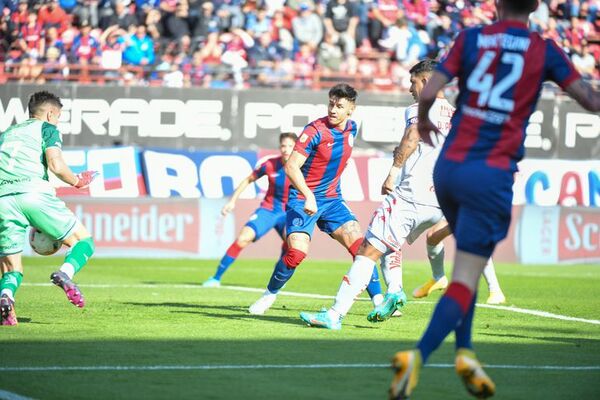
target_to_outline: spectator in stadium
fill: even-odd
[[[19,29],[20,29],[22,25],[26,25],[28,21],[28,16],[30,13],[28,7],[28,0],[19,0],[18,5],[16,11],[10,14],[10,19],[13,24]]]
[[[109,15],[100,19],[100,28],[104,30],[116,24],[119,28],[127,30],[131,25],[137,25],[139,22],[136,14],[132,13],[130,8],[127,6],[128,0],[116,0],[114,7],[114,12]]]
[[[338,44],[337,34],[326,32],[324,41],[320,45],[317,54],[317,63],[325,73],[338,72],[340,69],[344,56],[341,48]]]
[[[418,33],[415,29],[409,26],[407,20],[402,18],[397,21],[395,25],[389,29],[388,39],[380,40],[379,43],[382,47],[387,48],[394,51],[397,60],[405,64],[411,64],[417,61],[422,55],[424,49]]]
[[[119,28],[117,24],[113,26],[108,28],[102,33],[100,38],[101,54],[101,59],[100,63],[103,68],[114,71],[107,71],[104,76],[114,77],[118,76],[113,72],[122,66],[124,43],[118,39],[127,35],[127,32]]]
[[[152,39],[155,43],[159,43],[162,47],[163,43],[168,42],[164,34],[164,26],[161,20],[162,19],[162,15],[160,11],[156,9],[151,9],[146,15],[145,24],[147,28],[147,32]]]
[[[22,26],[20,30],[20,38],[19,43],[22,50],[32,59],[38,59],[44,54],[45,46],[45,41],[42,35],[42,29],[38,21],[37,15],[34,12],[28,15],[27,24]]]
[[[379,40],[387,37],[388,36],[387,32],[388,28],[392,27],[398,19],[404,17],[404,14],[401,0],[377,0],[373,2],[371,9],[372,16],[369,28],[369,38],[372,46],[377,46]]]
[[[249,34],[255,38],[259,37],[265,32],[269,32],[271,29],[271,18],[267,14],[266,8],[262,7],[253,12],[247,14],[246,17],[245,29]]]
[[[128,33],[125,37],[120,39],[125,43],[125,49],[123,55],[123,59],[127,64],[141,66],[148,66],[153,64],[155,59],[154,44],[153,40],[148,36],[145,25],[141,24],[135,28],[135,34]]]
[[[219,5],[215,5],[219,29],[222,32],[230,32],[236,29],[244,28],[244,15],[242,13],[239,0],[221,0]]]
[[[41,7],[38,12],[38,22],[43,29],[47,29],[51,26],[54,26],[58,28],[59,32],[63,32],[66,28],[66,21],[70,18],[66,13],[60,6],[57,0],[48,0],[46,4]]]
[[[72,13],[76,21],[81,21],[85,20],[89,21],[91,26],[95,28],[99,26],[99,4],[98,0],[79,0],[77,6],[73,9]]]
[[[16,0],[0,0],[0,15],[4,13],[4,9],[8,9],[8,14],[13,13],[17,8],[20,1]],[[25,0],[26,3],[27,0]]]
[[[194,42],[199,43],[204,42],[207,38],[210,31],[218,31],[218,20],[214,12],[214,7],[213,3],[209,1],[205,1],[201,6],[201,11],[197,19],[192,32]]]
[[[314,52],[323,38],[323,23],[321,19],[314,11],[308,3],[301,3],[299,6],[299,13],[292,21],[293,34],[300,45],[308,45]]]
[[[73,63],[84,65],[91,65],[93,64],[98,65],[100,62],[100,53],[101,53],[99,40],[90,34],[92,28],[89,21],[85,20],[80,23],[80,33],[74,40],[71,49],[71,58]]]
[[[52,46],[47,48],[43,59],[42,74],[37,79],[36,83],[41,84],[49,82],[61,82],[68,75],[69,71],[67,64],[68,63],[66,55],[57,48]]]
[[[583,78],[591,79],[598,78],[596,71],[596,64],[597,62],[592,54],[590,54],[589,49],[588,43],[584,41],[581,46],[574,46],[574,52],[571,58],[574,65]]]
[[[52,27],[46,30],[45,41],[45,47],[48,48],[54,47],[54,48],[58,49],[61,54],[65,54],[65,48],[63,43],[59,36],[58,31],[56,27]]]
[[[350,55],[355,53],[356,47],[356,31],[359,20],[358,15],[354,6],[349,0],[331,0],[327,5],[324,22],[327,33],[333,38],[337,38],[341,43],[345,55]]]
[[[221,57],[222,63],[230,67],[232,71],[236,88],[243,88],[243,81],[242,70],[248,66],[247,56],[247,49],[248,49],[254,46],[255,42],[251,36],[245,31],[241,29],[234,29],[232,32],[221,35],[221,39],[226,42],[225,49]]]

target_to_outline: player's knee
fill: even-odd
[[[293,269],[297,267],[303,260],[306,256],[306,253],[294,248],[289,248],[286,252],[283,257],[283,261],[288,268]]]

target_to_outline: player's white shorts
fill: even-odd
[[[443,217],[443,213],[439,207],[429,206],[417,204],[405,200],[392,193],[386,197],[373,216],[365,237],[371,245],[385,254],[396,252],[400,250],[405,241],[411,244],[426,230],[440,221]]]

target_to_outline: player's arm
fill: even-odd
[[[47,165],[51,172],[61,180],[69,185],[79,188],[83,188],[88,186],[98,173],[95,171],[85,171],[79,174],[75,175],[64,160],[62,153],[62,141],[61,136],[56,126],[44,122],[42,126],[42,138],[45,148],[44,153]]]
[[[406,161],[414,152],[418,146],[420,138],[419,132],[416,124],[410,124],[405,129],[404,135],[399,145],[394,149],[393,158],[393,164],[383,185],[382,186],[382,194],[386,195],[392,192],[394,189],[398,175],[400,172],[402,167]]]
[[[223,207],[221,211],[221,215],[226,215],[230,212],[235,208],[235,204],[237,200],[241,194],[250,184],[254,182],[257,178],[254,172],[247,177],[241,181],[234,191],[230,199]]]
[[[593,89],[591,85],[582,79],[578,79],[569,85],[566,89],[567,93],[574,99],[584,108],[589,111],[594,112],[600,112],[600,92]]]
[[[421,139],[426,143],[432,145],[432,140],[429,132],[439,132],[439,130],[429,118],[429,112],[438,94],[444,87],[448,83],[449,79],[447,75],[435,70],[420,95],[419,101],[418,118],[418,129]]]
[[[306,198],[304,210],[308,215],[312,215],[317,212],[316,200],[313,193],[307,185],[301,170],[308,157],[294,150],[286,163],[284,168],[285,172],[293,186]]]
[[[53,146],[47,148],[45,151],[45,155],[48,167],[52,173],[62,181],[71,186],[78,188],[83,188],[89,185],[96,175],[96,171],[85,171],[78,175],[74,174],[64,160],[62,155],[62,151],[59,147]]]

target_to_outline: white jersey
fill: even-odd
[[[404,163],[395,192],[400,197],[407,201],[418,204],[439,207],[437,199],[434,191],[433,178],[433,170],[438,157],[444,142],[451,128],[451,119],[455,109],[446,99],[437,98],[431,107],[429,115],[430,119],[438,128],[442,134],[432,138],[434,145],[433,147],[420,141],[417,147],[413,153]],[[418,123],[418,104],[416,103],[406,108],[405,118],[407,127]]]

